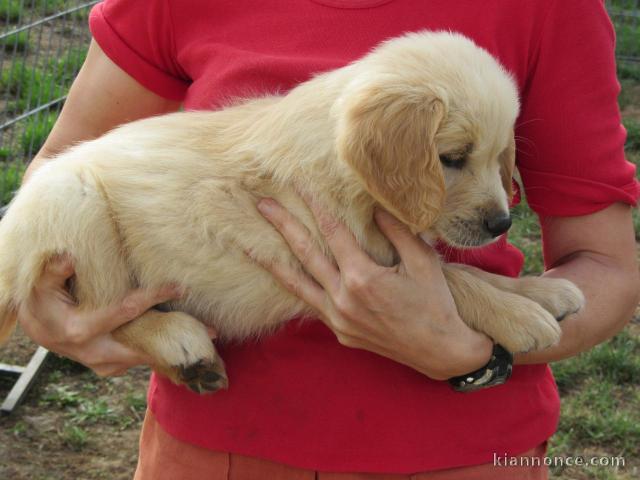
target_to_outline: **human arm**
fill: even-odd
[[[583,291],[586,299],[585,307],[577,315],[571,315],[561,322],[562,335],[560,343],[546,350],[516,355],[515,362],[523,364],[551,362],[567,358],[587,350],[611,337],[621,330],[631,318],[640,298],[640,279],[636,254],[636,246],[630,206],[617,203],[593,214],[573,217],[541,217],[545,262],[549,267],[543,276],[569,279]]]
[[[180,292],[170,286],[159,291],[132,291],[119,304],[110,306],[99,312],[86,312],[77,307],[68,293],[64,283],[74,275],[72,258],[61,256],[50,263],[29,299],[18,314],[18,321],[25,332],[36,342],[55,352],[83,363],[101,375],[109,375],[119,373],[134,365],[146,363],[146,359],[113,340],[110,332],[157,304],[178,297]],[[70,90],[67,100],[51,133],[25,173],[24,183],[40,167],[48,161],[55,161],[53,157],[75,143],[97,137],[120,124],[153,115],[176,111],[179,107],[179,102],[165,99],[142,86],[110,60],[96,43],[92,42],[85,62]]]

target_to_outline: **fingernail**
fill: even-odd
[[[273,199],[267,198],[263,198],[258,202],[257,207],[260,212],[265,215],[269,215],[273,213],[276,207],[276,203]]]

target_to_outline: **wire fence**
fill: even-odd
[[[90,36],[87,26],[89,10],[98,1],[76,0],[0,0],[0,204],[7,204],[18,185],[25,166],[43,144],[62,106],[68,89],[84,60],[89,42]]]
[[[616,46],[618,62],[629,67],[636,67],[640,68],[640,0],[606,0],[607,7],[614,24],[616,32],[617,42]]]
[[[0,0],[0,206],[8,203],[14,190],[18,188],[24,167],[41,147],[57,117],[71,83],[83,62],[90,37],[87,25],[89,10],[99,0]],[[640,0],[607,0],[607,7],[616,27],[618,59],[626,74],[635,75],[640,82]]]

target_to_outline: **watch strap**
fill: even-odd
[[[448,380],[453,389],[460,392],[469,392],[481,389],[503,384],[510,378],[512,371],[513,359],[513,355],[505,349],[500,344],[495,344],[493,350],[492,355],[488,363],[479,369],[467,374],[454,377]]]

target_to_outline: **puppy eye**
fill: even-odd
[[[466,153],[454,153],[450,154],[443,154],[439,156],[441,162],[444,167],[448,168],[459,169],[463,169],[466,159]]]
[[[459,150],[445,154],[441,154],[439,157],[442,164],[445,168],[461,169],[463,168],[469,155],[470,155],[473,150],[473,144],[469,143],[461,150]]]

